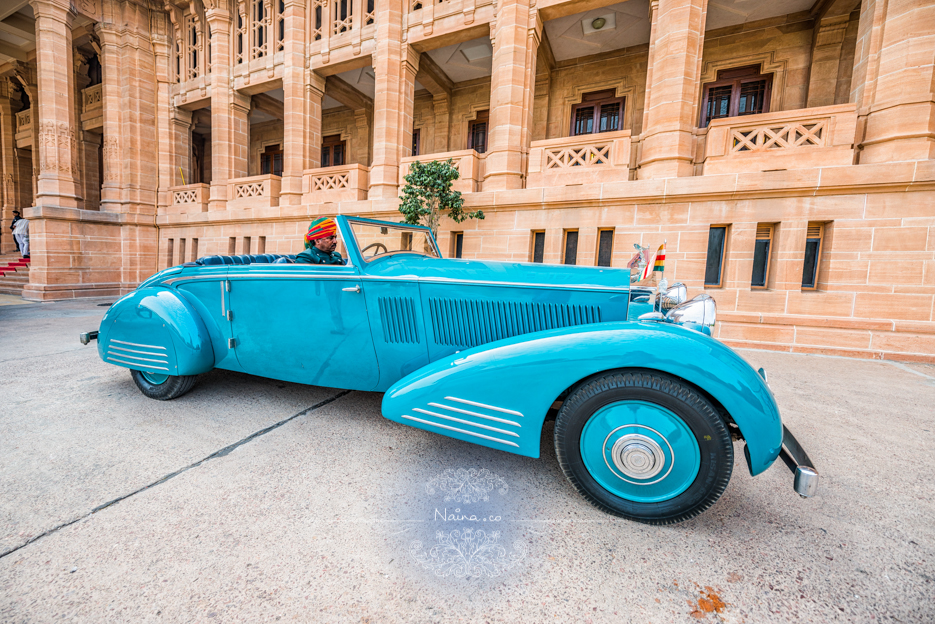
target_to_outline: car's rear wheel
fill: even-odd
[[[733,449],[730,434],[723,420],[711,402],[689,384],[664,374],[637,370],[624,370],[593,378],[575,390],[564,402],[557,416],[554,435],[557,455],[563,471],[574,487],[590,502],[604,511],[632,520],[655,525],[673,524],[694,517],[713,505],[725,490],[733,468]]]
[[[189,391],[195,383],[196,376],[176,376],[152,373],[136,370],[130,370],[133,380],[142,393],[149,398],[160,400],[170,400],[178,397]]]

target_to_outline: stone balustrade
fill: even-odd
[[[425,37],[433,34],[436,22],[442,23],[442,30],[450,30],[444,25],[445,20],[450,20],[455,24],[471,24],[474,20],[475,13],[479,7],[492,5],[492,0],[408,0],[409,8],[408,23],[410,27],[421,23],[422,29],[420,36]]]
[[[629,180],[629,166],[631,150],[630,130],[621,131],[577,136],[531,142],[528,163],[526,188],[537,188],[575,184],[588,184]]]
[[[448,152],[401,158],[399,183],[401,188],[406,183],[404,178],[409,172],[411,163],[418,161],[424,163],[451,159],[453,165],[459,170],[459,179],[452,184],[453,189],[464,193],[479,192],[484,175],[485,158],[472,149]]]
[[[171,203],[166,210],[166,214],[185,214],[207,212],[210,189],[210,185],[198,183],[172,187],[169,190]]]
[[[704,141],[703,174],[739,173],[851,165],[854,161],[854,144],[857,118],[855,104],[843,104],[712,120],[708,128]]]
[[[85,88],[82,92],[82,112],[85,113],[103,109],[102,96],[102,83]]]
[[[17,148],[28,148],[32,146],[33,114],[32,109],[27,109],[16,114],[15,119],[15,142]]]
[[[244,209],[267,208],[278,206],[281,187],[281,177],[273,174],[267,174],[227,180],[227,206],[228,210]]]
[[[317,204],[325,202],[353,201],[366,199],[369,186],[369,168],[359,164],[355,163],[344,165],[304,170],[303,175],[303,203],[310,204]]]

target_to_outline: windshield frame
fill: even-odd
[[[419,232],[424,233],[431,242],[436,254],[436,259],[443,259],[440,249],[429,228],[425,226],[355,217],[345,217],[347,225],[358,254],[363,263],[368,264],[379,259],[391,257],[400,254],[411,254],[427,258],[433,257],[414,250],[397,250],[367,258],[363,257],[362,249],[353,226],[357,224],[374,227],[383,227],[403,231]]]

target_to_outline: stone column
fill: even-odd
[[[373,55],[375,78],[374,119],[373,124],[373,160],[371,165],[369,199],[388,199],[397,197],[399,161],[402,147],[401,138],[403,132],[400,107],[403,103],[405,90],[414,88],[403,83],[414,80],[414,72],[410,71],[414,55],[416,71],[418,66],[418,55],[409,54],[407,45],[401,43],[402,16],[404,9],[404,0],[385,0],[377,3],[376,31],[376,49]],[[409,132],[411,149],[411,126]],[[411,121],[411,107],[409,115]]]
[[[231,85],[231,28],[232,18],[230,12],[224,8],[212,8],[206,11],[206,18],[212,34],[211,113],[211,163],[210,210],[224,210],[226,207],[228,179],[246,175],[246,166],[235,167],[234,156],[238,150],[244,151],[243,158],[237,159],[238,163],[245,160],[248,144],[234,145],[233,120],[233,91]]]
[[[935,5],[926,0],[863,0],[861,11],[851,99],[857,103],[859,120],[858,125],[859,163],[871,163],[935,158],[935,139],[931,130],[935,125],[935,99],[933,95],[935,44],[935,31],[919,27],[935,21]]]
[[[810,69],[807,102],[807,108],[834,105],[843,44],[849,20],[849,15],[839,15],[821,19],[816,27],[812,52],[812,61]]]
[[[322,119],[322,101],[325,89],[325,78],[312,70],[307,70],[308,79],[306,85],[307,122],[306,130],[308,155],[308,168],[317,168],[321,167],[321,149],[322,137],[321,133]]]
[[[156,79],[155,89],[156,111],[156,125],[159,155],[158,178],[158,206],[165,207],[174,202],[168,189],[174,185],[178,175],[177,170],[173,170],[173,162],[175,155],[172,124],[173,107],[169,93],[171,81],[171,29],[167,14],[154,14],[153,19],[154,29],[152,34]],[[109,181],[108,177],[109,173],[108,165],[105,161],[105,186]],[[106,144],[108,138],[105,127],[104,140]],[[105,99],[107,94],[105,85]]]
[[[372,114],[367,108],[354,110],[357,141],[355,146],[354,161],[355,162],[364,166],[369,166],[370,160],[370,124],[369,120]]]
[[[537,51],[542,29],[535,9],[531,8],[529,0],[520,0],[500,7],[496,16],[496,23],[490,27],[493,51],[490,98],[490,121],[485,176],[483,190],[519,189],[524,186],[526,155],[529,147],[532,116],[532,100],[535,82]]]
[[[285,0],[285,27],[283,80],[284,102],[283,139],[283,171],[280,198],[280,205],[297,205],[301,203],[303,174],[308,165],[308,146],[306,140],[308,118],[305,99],[305,72],[306,58],[305,49],[306,17],[304,0]]]
[[[644,120],[641,137],[642,151],[638,176],[643,179],[689,176],[693,174],[694,129],[697,123],[697,106],[707,0],[659,0],[651,3],[652,21]]]
[[[98,24],[95,29],[101,42],[101,60],[103,80],[102,89],[104,166],[100,207],[106,211],[119,211],[120,195],[121,166],[120,151],[121,120],[123,74],[119,48],[120,44],[119,33],[113,24]]]
[[[38,100],[33,107],[37,114],[32,123],[38,124],[39,175],[36,204],[65,207],[78,207],[81,200],[77,186],[78,168],[76,149],[75,108],[72,35],[71,31],[75,14],[66,0],[33,0],[32,5],[36,19]]]
[[[10,101],[11,89],[10,79],[6,77],[0,77],[0,253],[10,253],[15,251],[16,247],[9,227],[13,217],[12,211],[19,208],[16,201],[14,180],[19,177],[14,146],[15,134],[15,118]]]
[[[423,149],[424,153],[443,153],[449,151],[450,118],[451,100],[449,95],[444,93],[433,97],[434,129],[434,143],[431,147],[431,150]]]

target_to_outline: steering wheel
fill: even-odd
[[[367,246],[361,250],[361,255],[363,255],[365,251],[373,247],[377,247],[382,248],[382,252],[377,251],[370,257],[374,257],[380,253],[388,253],[387,247],[383,243],[379,242],[375,242]]]

